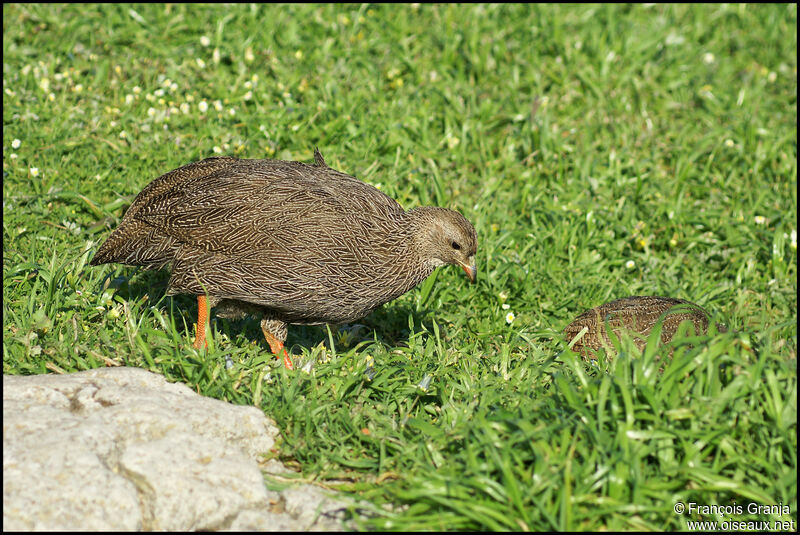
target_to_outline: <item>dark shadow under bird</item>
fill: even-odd
[[[284,346],[288,324],[344,323],[353,321],[419,285],[438,265],[459,264],[474,283],[477,239],[473,225],[457,211],[436,207],[420,207],[406,212],[394,199],[356,178],[328,167],[319,151],[315,150],[315,165],[279,160],[240,159],[227,157],[210,158],[169,171],[146,186],[133,201],[119,225],[97,251],[90,264],[119,263],[154,269],[170,266],[171,273],[166,294],[192,294],[198,296],[197,348],[205,343],[205,325],[212,306],[219,317],[239,317],[260,312],[262,331],[273,352],[283,356],[286,367],[293,367]]]

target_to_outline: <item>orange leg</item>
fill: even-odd
[[[198,320],[196,326],[196,338],[194,344],[194,348],[198,349],[203,345],[208,346],[207,341],[205,338],[205,329],[209,314],[209,310],[207,304],[207,300],[205,295],[198,295]]]
[[[284,346],[283,342],[277,339],[273,334],[263,328],[262,330],[271,350],[277,357],[280,361],[282,355],[283,361],[285,368],[292,370],[294,369],[292,362]]]

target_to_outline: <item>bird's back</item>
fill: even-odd
[[[311,321],[318,317],[343,320],[367,311],[409,290],[427,274],[414,272],[413,258],[408,258],[409,266],[398,265],[398,259],[411,255],[401,249],[408,241],[403,225],[404,211],[394,200],[368,184],[327,167],[320,158],[316,166],[277,160],[250,160],[230,158],[212,158],[176,169],[151,182],[135,199],[121,223],[95,255],[92,264],[116,262],[156,268],[170,263],[172,270],[168,293],[202,293],[264,305],[290,320]]]

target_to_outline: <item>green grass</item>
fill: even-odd
[[[297,477],[354,494],[370,506],[363,528],[499,530],[688,529],[687,520],[797,520],[797,258],[797,26],[795,5],[622,6],[616,5],[311,6],[3,5],[3,372],[25,375],[124,365],[150,369],[210,397],[261,407],[283,430],[278,456],[297,470]],[[125,204],[150,181],[175,167],[218,153],[309,161],[317,145],[330,165],[380,187],[407,208],[430,203],[457,209],[472,221],[478,231],[478,284],[470,285],[459,269],[442,269],[424,285],[361,320],[363,327],[290,327],[288,342],[300,365],[315,361],[310,372],[283,370],[265,346],[256,320],[214,322],[211,350],[199,353],[190,348],[197,305],[190,296],[164,297],[166,275],[117,265],[88,268],[87,261],[121,218]],[[584,309],[627,295],[664,295],[696,301],[737,332],[682,339],[667,365],[653,346],[640,355],[623,339],[621,355],[592,367],[567,350],[559,330]],[[677,502],[744,506],[741,515],[676,515],[672,507]],[[747,513],[749,503],[789,505],[789,517]]]

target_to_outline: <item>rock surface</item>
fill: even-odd
[[[101,531],[120,530],[341,530],[345,503],[314,486],[304,485],[277,492],[266,489],[258,458],[272,448],[279,429],[256,407],[238,406],[198,395],[182,384],[168,383],[162,376],[136,368],[105,368],[65,375],[3,376],[3,530]],[[280,471],[282,465],[272,460],[271,470]]]

